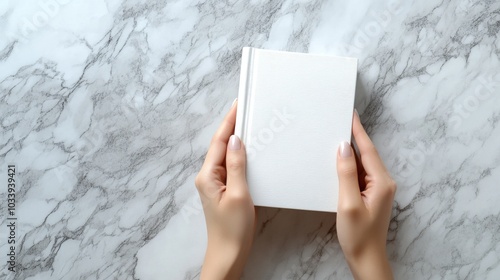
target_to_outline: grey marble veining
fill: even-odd
[[[500,5],[498,1],[449,0],[437,1],[293,1],[171,1],[35,0],[31,1],[5,1],[0,4],[0,195],[2,279],[198,279],[206,243],[204,218],[194,184],[194,176],[200,168],[211,137],[237,93],[241,50],[243,46],[359,57],[356,109],[399,186],[389,231],[387,250],[396,279],[500,279],[500,188],[500,125],[500,60]],[[351,277],[337,240],[334,214],[264,208],[258,210],[259,224],[252,253],[243,279],[347,279]],[[7,165],[16,164],[16,273],[7,270]]]

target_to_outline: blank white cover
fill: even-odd
[[[350,142],[353,108],[357,70],[357,59],[331,56],[265,50],[252,48],[243,48],[237,116],[235,134],[241,138],[247,149],[247,177],[250,193],[255,205],[262,206],[331,212],[337,212],[338,192],[338,179],[336,169],[336,161],[337,149],[342,141]]]

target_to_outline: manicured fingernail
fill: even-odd
[[[353,155],[352,154],[351,148],[348,142],[345,141],[340,144],[340,154],[342,158],[347,158]]]
[[[231,106],[232,107],[236,104],[237,100],[237,97],[233,102]]]
[[[229,140],[229,149],[232,150],[239,150],[241,147],[240,141],[238,137],[235,135],[231,135],[230,139]]]

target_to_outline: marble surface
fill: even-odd
[[[500,148],[500,96],[499,52],[500,2],[492,0],[394,1],[313,1],[303,0],[253,1],[178,0],[140,1],[66,0],[0,1],[0,155],[1,279],[198,279],[206,243],[204,218],[193,181],[200,166],[212,135],[237,93],[241,47],[248,46],[291,51],[354,56],[359,58],[356,108],[399,187],[390,226],[387,250],[396,279],[500,279]],[[258,210],[259,224],[253,250],[243,279],[351,279],[336,236],[334,214],[264,208]],[[16,164],[16,273],[7,270],[7,164]]]

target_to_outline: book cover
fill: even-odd
[[[338,180],[336,168],[337,149],[342,141],[350,142],[353,110],[357,71],[357,59],[351,58],[322,55],[267,50],[245,47],[242,52],[242,57],[235,134],[244,142],[247,153],[247,177],[249,190],[255,205],[260,206],[332,212],[336,212],[338,199]]]

